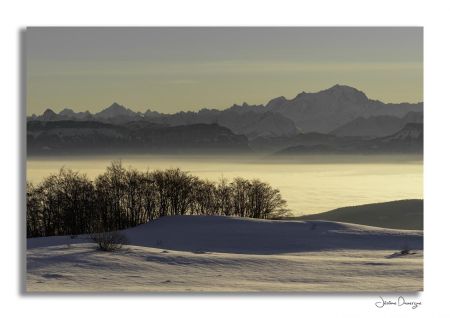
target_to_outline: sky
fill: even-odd
[[[314,92],[328,88],[336,84],[349,85],[365,92],[369,98],[394,103],[423,101],[423,29],[419,27],[351,28],[324,27],[270,28],[161,28],[27,28],[25,35],[25,53],[27,114],[40,114],[48,107],[58,112],[65,108],[81,111],[97,112],[116,102],[136,111],[152,110],[167,113],[212,108],[223,109],[235,104],[265,104],[271,99],[282,95],[289,99],[303,91]]]

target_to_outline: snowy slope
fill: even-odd
[[[233,292],[278,292],[359,291],[408,292],[423,290],[422,252],[402,257],[389,257],[393,251],[344,250],[327,252],[309,252],[298,254],[259,255],[219,253],[192,253],[133,246],[114,253],[99,252],[92,244],[82,244],[69,247],[60,246],[32,249],[27,252],[27,292],[53,292],[57,291],[74,292],[112,291],[117,292],[127,291],[140,292],[148,291],[159,292],[175,291],[180,292]]]
[[[272,254],[341,249],[402,249],[407,245],[412,249],[422,249],[422,231],[409,231],[388,229],[345,223],[326,221],[297,221],[265,220],[233,217],[215,216],[173,216],[161,218],[133,228],[122,231],[131,245],[149,247],[163,248],[182,251],[200,251],[255,254]],[[72,240],[68,237],[47,237],[28,239],[28,248],[84,242],[79,239]]]
[[[241,291],[263,291],[267,292],[298,291],[415,291],[423,289],[422,246],[423,231],[393,230],[335,222],[315,221],[271,221],[211,216],[180,216],[163,218],[140,226],[123,231],[131,244],[114,253],[100,252],[86,237],[52,237],[28,239],[27,264],[27,291],[33,291]],[[400,255],[398,251],[406,247],[413,250],[409,255]]]

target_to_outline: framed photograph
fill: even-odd
[[[347,292],[406,293],[423,291],[423,27],[28,27],[24,33],[26,88],[26,187],[26,293],[88,292],[267,293]]]

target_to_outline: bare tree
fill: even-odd
[[[232,205],[232,189],[228,183],[227,184],[227,180],[222,177],[217,184],[215,188],[215,193],[216,205],[217,213],[220,215],[232,215],[233,211],[232,210],[233,206]]]
[[[40,203],[39,205],[40,199],[39,193],[32,183],[28,182],[27,181],[26,186],[27,195],[26,193],[26,202],[27,208],[26,219],[27,237],[33,237],[40,236],[44,235],[43,231],[42,216],[42,211]]]
[[[91,238],[96,244],[97,242],[98,247],[100,250],[110,252],[118,250],[122,248],[122,246],[128,243],[126,236],[119,232],[115,231],[111,232],[103,232],[91,234]]]
[[[63,168],[56,174],[50,175],[37,185],[27,183],[27,236],[74,235],[85,233],[105,233],[138,225],[163,216],[192,214],[209,215],[224,215],[257,218],[276,218],[286,215],[289,211],[278,189],[274,189],[267,183],[257,180],[248,180],[236,177],[230,184],[223,178],[217,183],[201,179],[179,169],[173,169],[142,172],[131,168],[125,169],[120,161],[113,161],[109,167],[92,182],[85,175]]]
[[[231,184],[233,214],[237,216],[244,217],[250,217],[249,204],[249,194],[250,182],[242,178],[235,178]]]

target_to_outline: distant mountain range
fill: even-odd
[[[315,93],[307,93],[303,92],[299,94],[292,100],[287,100],[283,97],[279,97],[270,101],[265,107],[266,110],[278,113],[293,120],[297,127],[304,132],[312,132],[329,133],[341,126],[359,117],[367,118],[373,116],[387,115],[388,116],[401,117],[405,116],[408,112],[423,112],[423,103],[411,104],[407,103],[395,104],[385,104],[380,101],[368,99],[363,92],[348,86],[336,85],[328,89]]]
[[[378,137],[387,136],[393,134],[401,129],[409,123],[423,123],[423,112],[410,112],[402,117],[398,117],[386,115],[374,116],[366,118],[362,117],[359,117],[330,132],[330,134],[338,136],[357,136]]]
[[[91,154],[132,152],[133,153],[174,153],[205,152],[211,153],[232,152],[241,152],[250,151],[246,137],[233,134],[229,129],[213,124],[200,124],[172,127],[144,122],[131,122],[124,125],[119,125],[90,121],[29,121],[27,125],[27,150],[29,154],[36,155],[59,154]]]
[[[369,139],[361,138],[343,138],[337,137],[329,142],[324,142],[307,145],[301,144],[286,148],[276,153],[278,155],[292,155],[299,154],[322,153],[334,153],[338,154],[359,153],[365,154],[380,153],[388,154],[389,153],[423,153],[423,123],[409,123],[399,131],[389,136]]]
[[[171,114],[165,114],[149,110],[143,113],[134,111],[116,103],[95,114],[88,112],[76,112],[67,108],[58,113],[48,109],[39,116],[33,115],[28,118],[29,152],[40,152],[44,149],[79,149],[84,143],[88,149],[104,143],[118,149],[145,149],[149,150],[198,148],[207,149],[252,149],[258,151],[291,153],[307,151],[322,151],[351,149],[356,150],[367,150],[368,144],[377,144],[376,138],[388,137],[398,133],[412,123],[423,123],[423,104],[385,104],[379,101],[368,99],[364,93],[350,86],[336,85],[328,89],[314,93],[301,93],[291,100],[281,97],[274,98],[265,105],[235,105],[223,110],[205,108],[197,112],[190,111]],[[385,144],[379,144],[380,149],[388,149]],[[400,147],[398,151],[403,151],[405,147]]]

